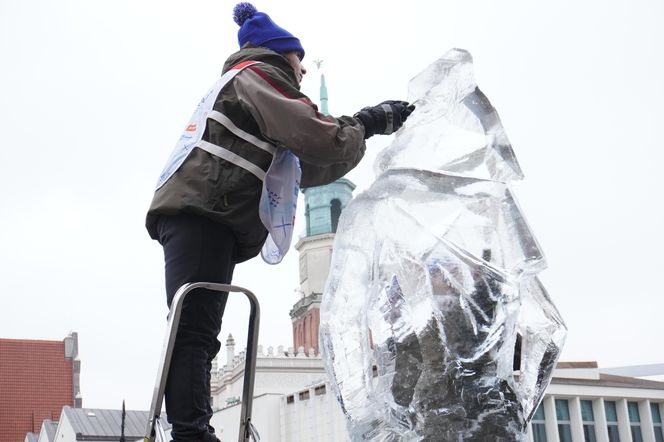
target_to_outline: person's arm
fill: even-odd
[[[361,159],[365,150],[365,132],[363,124],[358,119],[351,117],[336,118],[320,114],[314,104],[303,94],[291,85],[278,79],[276,75],[270,75],[270,71],[277,68],[265,65],[249,67],[235,79],[234,84],[238,98],[244,107],[256,121],[263,135],[279,146],[290,149],[303,163],[321,168],[330,167],[352,169]]]
[[[302,173],[299,187],[304,188],[318,186],[331,183],[344,176],[358,163],[362,155],[360,152],[357,160],[344,163],[336,163],[323,167],[300,161]]]

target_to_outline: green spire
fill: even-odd
[[[321,72],[320,95],[320,112],[324,115],[329,115],[328,102],[328,95],[325,80],[325,76]],[[319,70],[322,64],[323,60],[319,59],[313,61]]]
[[[311,236],[329,233],[336,233],[338,223],[341,212],[349,203],[352,199],[352,192],[356,186],[346,178],[340,178],[334,182],[326,185],[319,186],[302,189],[305,199],[306,236]]]
[[[305,201],[306,237],[323,234],[336,233],[338,221],[342,211],[349,203],[352,199],[352,192],[356,186],[346,178],[340,178],[334,182],[326,185],[319,186],[302,189]],[[320,113],[325,115],[329,115],[328,104],[328,95],[325,80],[325,76],[321,72],[320,95],[320,101],[319,105]],[[313,60],[319,71],[323,60]]]
[[[321,112],[321,113],[325,115],[329,115],[328,104],[328,98],[327,91],[324,74],[321,74],[320,96]]]

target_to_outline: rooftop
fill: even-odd
[[[90,440],[101,441],[107,440],[110,441],[117,441],[121,434],[122,410],[78,408],[74,408],[67,406],[63,408],[63,413],[72,427],[78,441]],[[125,437],[128,439],[141,439],[144,437],[148,419],[149,411],[137,411],[127,410],[125,420]],[[161,419],[163,427],[166,429],[171,428],[163,416]]]

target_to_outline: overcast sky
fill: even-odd
[[[453,46],[469,50],[474,57],[477,82],[498,110],[526,177],[512,187],[550,265],[540,276],[570,329],[562,360],[596,360],[603,367],[664,362],[664,293],[661,285],[664,216],[662,206],[664,147],[661,134],[664,96],[664,3],[659,0],[515,1],[258,1],[253,4],[301,39],[306,51],[303,91],[318,102],[319,75],[312,60],[323,58],[332,115],[350,114],[386,99],[406,99],[408,81]],[[119,408],[125,398],[130,409],[148,409],[164,334],[166,313],[162,250],[144,230],[144,218],[159,172],[200,97],[218,77],[225,58],[237,49],[236,26],[231,17],[234,1],[102,0],[0,0],[0,129],[2,136],[0,167],[0,337],[61,340],[71,331],[79,332],[82,393],[85,407]],[[269,267],[258,258],[236,267],[234,283],[254,290],[263,308],[260,343],[264,346],[292,345],[289,311],[296,299],[297,254],[293,249],[282,265]],[[370,138],[367,157],[349,176],[360,192],[373,182],[372,162],[376,152],[388,145],[392,137]],[[241,348],[246,335],[246,301],[229,302],[221,340],[232,332]]]

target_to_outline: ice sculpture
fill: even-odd
[[[545,392],[566,335],[566,327],[536,275],[545,267],[544,257],[507,183],[523,176],[495,109],[475,84],[470,53],[454,48],[409,82],[409,100],[418,106],[390,145],[376,159],[376,182],[347,205],[339,222],[330,272],[321,307],[321,335],[323,359],[347,419],[352,441],[518,441],[526,438],[526,425]]]

